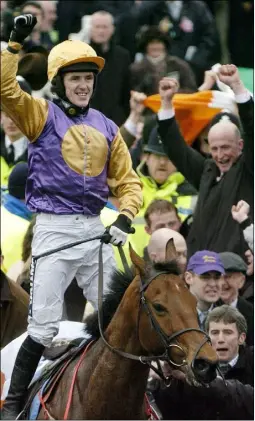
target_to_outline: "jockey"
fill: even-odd
[[[26,193],[27,207],[33,212],[37,213],[37,217],[32,245],[32,255],[35,256],[68,243],[101,235],[105,230],[100,220],[100,212],[107,202],[109,189],[118,197],[120,204],[120,213],[109,229],[112,244],[116,245],[125,243],[133,219],[139,210],[142,202],[141,183],[133,170],[130,155],[117,126],[100,112],[90,108],[89,103],[96,86],[97,74],[104,68],[104,59],[98,56],[90,46],[80,41],[64,41],[52,49],[48,58],[48,75],[57,98],[52,102],[42,99],[35,99],[20,89],[16,76],[20,50],[25,39],[32,31],[37,19],[31,15],[24,15],[16,18],[7,49],[1,53],[1,106],[4,111],[15,123],[29,140],[29,169]],[[44,349],[51,344],[53,337],[57,334],[62,316],[64,293],[74,277],[93,306],[97,308],[98,252],[100,243],[98,239],[39,259],[33,272],[28,325],[28,335],[19,350],[12,375],[10,388],[2,413],[2,419],[15,419],[19,413],[28,388]],[[105,244],[103,250],[104,282],[106,286],[115,265],[111,244]]]

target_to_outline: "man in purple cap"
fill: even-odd
[[[206,250],[199,251],[192,255],[188,262],[187,269],[185,276],[185,280],[188,285],[191,292],[197,299],[197,309],[200,328],[204,330],[204,326],[207,315],[213,309],[214,305],[220,298],[221,287],[223,282],[223,276],[225,273],[223,264],[218,253]]]

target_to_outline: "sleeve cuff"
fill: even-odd
[[[241,229],[244,230],[249,226],[252,224],[252,220],[248,217],[240,224]]]
[[[248,102],[252,97],[253,99],[253,94],[248,90],[247,89],[245,93],[235,95],[235,99],[237,103],[243,103]]]
[[[131,121],[132,120],[128,118],[126,122],[124,124],[125,129],[133,136],[135,137],[136,136],[137,128],[136,124]]]
[[[167,109],[169,110],[164,109],[160,109],[158,113],[158,117],[159,121],[162,120],[170,119],[170,118],[174,117],[175,113],[173,108],[171,109]]]

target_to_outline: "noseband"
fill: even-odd
[[[170,351],[174,349],[181,351],[185,356],[186,354],[182,347],[175,342],[176,338],[183,334],[193,331],[199,332],[205,336],[204,340],[198,346],[194,354],[191,365],[192,369],[194,368],[194,363],[197,356],[202,348],[207,342],[212,343],[207,333],[199,329],[193,328],[186,328],[173,333],[170,337],[164,333],[154,316],[149,306],[144,294],[147,289],[153,280],[160,275],[165,274],[169,275],[169,272],[163,271],[154,271],[147,282],[143,283],[141,279],[138,319],[137,328],[139,332],[139,322],[142,307],[144,309],[150,321],[152,326],[158,335],[164,347],[164,351],[162,354],[155,356],[147,356],[143,355],[139,356],[119,350],[111,346],[106,339],[103,332],[103,317],[102,313],[103,299],[103,267],[102,248],[103,244],[101,244],[99,251],[99,276],[98,299],[98,317],[99,331],[102,339],[106,346],[113,352],[123,357],[130,359],[135,360],[147,365],[165,382],[166,386],[170,386],[170,379],[164,375],[160,362],[161,361],[166,361],[173,366],[180,367],[187,365],[187,361],[184,357],[181,363],[177,363],[171,359]],[[120,246],[118,248],[125,271],[129,269],[123,249]],[[157,368],[151,363],[156,361]]]

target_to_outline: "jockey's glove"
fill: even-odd
[[[120,245],[124,245],[127,239],[129,233],[130,234],[135,232],[135,228],[131,227],[131,221],[126,215],[122,214],[120,214],[114,223],[106,229],[106,233],[109,233],[111,237],[109,242],[116,246]]]
[[[15,42],[22,44],[23,44],[24,40],[32,33],[33,29],[37,22],[37,18],[31,14],[26,14],[18,16],[14,19],[14,26],[12,31],[10,35],[10,41]]]

